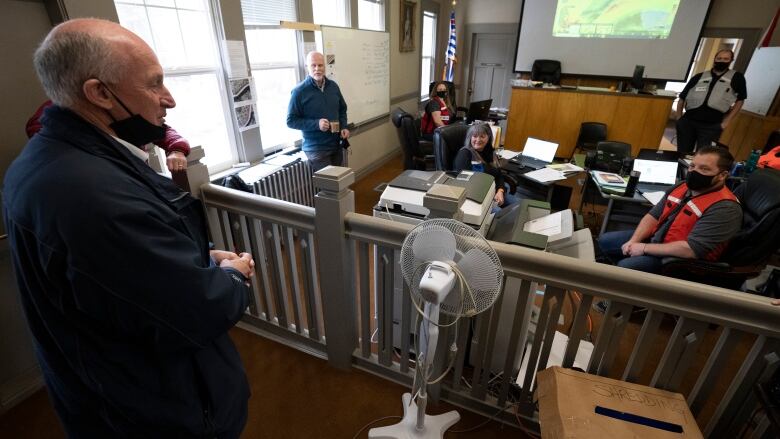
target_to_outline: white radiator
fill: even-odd
[[[298,204],[309,206],[313,206],[314,189],[312,179],[312,173],[308,161],[304,160],[299,161],[282,166],[277,170],[255,181],[253,185],[255,193],[261,195]]]

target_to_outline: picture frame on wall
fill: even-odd
[[[401,0],[400,5],[400,31],[399,52],[410,52],[415,50],[415,37],[416,3],[405,0]]]

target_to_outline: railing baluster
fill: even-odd
[[[515,365],[515,359],[519,353],[522,354],[527,343],[528,331],[532,301],[534,294],[530,292],[531,282],[527,280],[509,277],[505,277],[504,290],[502,294],[505,298],[505,303],[512,301],[515,303],[511,330],[507,352],[504,363],[502,382],[499,392],[498,405],[503,406],[506,401],[511,383]],[[519,288],[515,287],[519,284]]]
[[[648,354],[653,344],[657,341],[656,337],[661,323],[665,315],[663,312],[650,309],[647,312],[641,329],[623,374],[622,380],[630,382],[636,382],[644,366]]]
[[[730,427],[726,433],[728,437],[739,437],[742,430],[748,423],[757,410],[764,408],[759,405],[755,390],[753,391],[754,385],[750,385],[750,391],[746,392],[743,402],[739,406],[736,414],[732,419]],[[761,383],[769,381],[777,370],[780,363],[780,358],[776,352],[769,352],[764,355],[763,360],[759,362],[764,364],[764,368],[755,382]]]
[[[291,282],[292,315],[293,315],[296,332],[303,333],[303,317],[301,303],[300,304],[301,291],[296,251],[296,246],[292,228],[286,226],[283,230],[285,234],[285,252],[289,263],[287,273]]]
[[[408,373],[409,369],[410,344],[410,339],[409,334],[411,333],[413,320],[418,314],[417,310],[413,306],[408,285],[403,281],[402,313],[401,328],[401,332],[400,336],[401,342],[400,369],[402,373]]]
[[[264,307],[265,320],[270,321],[273,319],[274,311],[274,304],[271,298],[271,289],[267,265],[268,261],[267,254],[265,247],[265,236],[263,232],[263,223],[259,220],[252,220],[252,228],[254,248],[253,256],[255,261],[255,268],[256,276],[259,276],[263,286],[263,292],[262,299]]]
[[[378,306],[378,325],[379,331],[378,336],[379,342],[378,355],[380,364],[386,366],[390,366],[392,362],[393,342],[393,318],[392,307],[394,290],[393,285],[393,271],[394,267],[393,250],[386,247],[379,247],[378,252],[378,273],[380,276],[377,284],[379,288],[375,299]]]
[[[546,326],[537,327],[537,335],[541,327],[544,331],[544,340],[537,365],[536,372],[546,369],[554,337],[557,327],[563,304],[565,292],[560,288],[547,285],[545,292],[545,299],[549,293],[553,301],[550,310],[550,314],[546,322]]]
[[[365,358],[371,357],[371,314],[369,280],[369,245],[364,242],[358,242],[357,260],[358,264],[358,272],[360,289],[359,293],[360,297],[360,315],[361,325],[359,326],[360,330],[361,355]]]
[[[262,308],[259,287],[260,280],[256,277],[250,281],[250,285],[252,292],[249,308],[251,314],[259,318]],[[251,243],[252,243],[247,225],[247,222],[252,220],[243,215],[239,215],[240,229],[242,240],[246,244],[242,250],[252,252],[252,248]]]
[[[573,320],[572,327],[569,334],[569,338],[562,363],[562,367],[567,368],[571,367],[574,363],[579,346],[581,341],[587,333],[587,318],[591,309],[591,305],[594,297],[590,295],[583,295]],[[568,294],[574,294],[571,290]]]
[[[219,215],[220,221],[220,227],[225,245],[225,250],[233,252],[235,250],[235,246],[232,234],[232,229],[230,223],[229,213],[225,210],[221,210]]]
[[[726,327],[722,332],[695,384],[687,399],[688,404],[692,413],[697,416],[715,384],[719,379],[724,366],[732,354],[737,344],[742,337],[742,332]]]
[[[537,371],[537,365],[539,362],[539,356],[541,352],[544,339],[545,330],[548,325],[548,320],[550,317],[550,310],[554,304],[553,303],[556,299],[553,294],[545,294],[542,304],[530,353],[528,364],[522,386],[520,401],[525,401],[530,397],[532,389],[531,386]],[[532,291],[531,296],[535,295],[536,284],[532,284]]]
[[[671,336],[657,368],[651,381],[650,386],[672,391],[677,391],[678,387],[689,367],[698,347],[701,343],[708,326],[706,322],[680,317]]]
[[[284,277],[284,263],[282,257],[280,238],[279,225],[272,223],[269,238],[271,246],[272,264],[271,264],[276,282],[276,299],[277,313],[276,317],[280,326],[289,330],[288,319],[288,291]]]
[[[316,301],[315,268],[313,264],[314,259],[311,244],[313,239],[311,234],[302,234],[300,241],[302,256],[304,281],[305,283],[304,292],[306,299],[307,327],[309,334],[309,338],[316,340],[320,340],[319,315],[317,311]]]
[[[454,391],[459,391],[461,387],[461,382],[463,375],[463,370],[465,362],[466,348],[468,341],[470,337],[471,325],[474,320],[471,316],[466,318],[462,318],[458,323],[459,326],[457,344],[458,350],[455,361],[455,369],[453,375],[452,387]]]
[[[604,376],[608,374],[613,360],[619,346],[621,337],[625,327],[630,318],[633,307],[629,304],[611,301],[605,313],[587,372],[593,374]]]
[[[773,339],[768,339],[763,335],[759,335],[742,363],[726,392],[722,398],[704,431],[704,437],[716,437],[715,432],[719,432],[717,437],[729,437],[724,435],[732,425],[739,410],[744,403],[747,396],[753,392],[753,385],[761,375],[765,368],[769,366],[766,356],[768,351],[776,359],[774,352],[778,342]]]
[[[471,396],[477,398],[484,393],[481,387],[481,377],[483,373],[486,373],[485,368],[490,366],[485,364],[485,356],[486,344],[484,340],[488,331],[490,320],[490,313],[484,312],[476,316],[476,332],[471,340],[472,345],[471,348],[473,352],[475,341],[477,345],[476,353],[473,357],[475,360],[473,365],[474,369],[472,376],[471,389]]]

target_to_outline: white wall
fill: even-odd
[[[465,6],[464,11],[466,23],[517,23],[519,22],[522,5],[522,0],[467,0],[462,2]]]

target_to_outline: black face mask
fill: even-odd
[[[438,97],[443,99],[447,96],[447,92],[445,91],[437,91],[437,93],[436,93]]]
[[[714,62],[713,65],[713,69],[717,71],[725,71],[729,68],[730,62]]]
[[[109,113],[109,117],[114,121],[109,126],[116,134],[119,138],[139,147],[165,138],[166,126],[157,126],[148,121],[139,114],[135,114],[119,99],[117,95],[106,86],[106,89],[113,95],[116,100],[125,110],[131,116],[125,119],[117,120]]]
[[[689,171],[686,178],[686,183],[689,189],[696,191],[700,191],[711,187],[715,176],[705,175],[700,173],[696,171]]]

